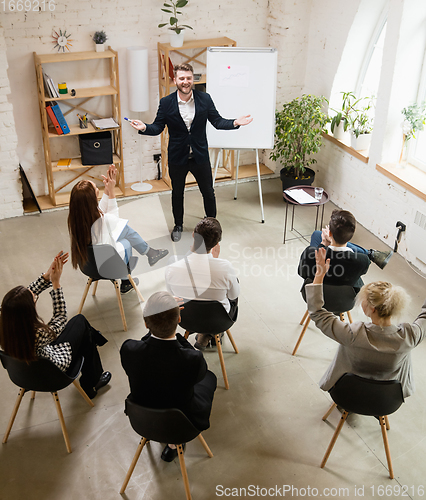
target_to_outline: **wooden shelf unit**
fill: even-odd
[[[105,129],[112,132],[113,153],[113,162],[118,169],[117,184],[117,194],[123,196],[125,192],[122,137],[120,95],[118,63],[118,53],[110,48],[103,52],[92,51],[71,53],[41,54],[33,53],[36,73],[38,95],[46,173],[50,200],[53,206],[62,205],[64,199],[69,200],[69,193],[59,192],[80,177],[86,174],[93,179],[97,178],[88,174],[96,165],[82,165],[80,157],[72,159],[70,167],[57,167],[58,159],[52,160],[50,140],[61,140],[67,137],[77,136],[89,133],[99,133],[105,130],[97,130],[89,123],[87,129],[80,129],[78,125],[69,125],[70,133],[58,135],[55,130],[49,127],[46,109],[46,104],[52,101],[65,102],[69,109],[63,113],[65,118],[72,112],[77,110],[98,118],[107,118],[83,107],[90,99],[101,96],[111,98],[111,115],[120,127],[112,129]],[[43,64],[74,62],[87,61],[96,59],[106,59],[109,65],[109,73],[110,85],[76,89],[75,97],[70,94],[61,95],[57,98],[50,98],[45,95],[43,76]],[[54,173],[65,171],[73,172],[75,177],[55,187]]]
[[[169,60],[171,53],[177,54],[183,58],[182,63],[192,63],[196,62],[205,68],[207,64],[200,57],[206,52],[208,47],[234,47],[237,45],[235,41],[227,37],[220,37],[209,39],[195,40],[184,42],[183,47],[173,47],[168,43],[162,43],[158,42],[158,66],[159,88],[159,97],[160,99],[170,94],[171,90],[175,88],[173,81],[169,74]],[[168,138],[167,126],[161,135],[161,148],[162,178],[171,188],[171,182],[168,170],[168,160],[167,156]],[[206,75],[204,71],[199,81],[193,82],[196,84],[206,84]],[[226,157],[233,167],[233,153],[224,156],[224,165]],[[192,55],[189,55],[184,52],[193,49],[201,49]],[[231,170],[230,172],[229,178],[233,177],[232,176]]]

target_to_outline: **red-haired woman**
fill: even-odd
[[[95,184],[88,180],[81,180],[72,188],[69,206],[68,227],[71,239],[71,257],[73,268],[83,267],[88,259],[88,245],[107,244],[114,246],[122,258],[127,262],[132,253],[132,247],[139,253],[148,257],[148,262],[151,267],[168,254],[168,250],[163,249],[157,250],[150,247],[134,229],[130,228],[127,220],[119,218],[118,207],[115,195],[115,189],[117,171],[114,165],[110,165],[106,176],[102,176],[105,187],[103,195],[98,205],[97,199],[99,191]],[[121,294],[127,293],[133,289],[129,280],[122,280],[121,287]],[[138,283],[137,277],[134,283]]]
[[[50,360],[60,369],[65,372],[72,366],[74,360],[84,356],[80,385],[90,398],[94,398],[100,388],[108,384],[111,378],[111,373],[103,370],[97,347],[104,345],[108,340],[92,327],[83,315],[74,316],[67,324],[67,317],[66,306],[60,280],[64,264],[67,262],[69,254],[60,252],[54,259],[47,272],[43,274],[27,287],[18,286],[9,291],[3,298],[0,317],[0,345],[7,354],[15,358],[29,363],[40,358],[46,358]],[[36,309],[36,303],[40,293],[52,286],[51,294],[53,305],[53,316],[47,324],[38,316]]]

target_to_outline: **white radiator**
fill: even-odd
[[[411,224],[408,232],[409,240],[409,251],[416,257],[424,263],[426,263],[426,215],[418,211],[416,211],[413,225]]]

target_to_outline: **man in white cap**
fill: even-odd
[[[122,365],[129,378],[130,390],[129,399],[136,403],[149,408],[179,408],[198,430],[202,431],[210,427],[209,420],[217,380],[215,375],[208,370],[202,353],[196,350],[183,336],[175,331],[180,320],[179,305],[171,294],[165,291],[154,293],[147,301],[143,312],[145,323],[150,332],[140,340],[126,340],[120,350]],[[161,458],[165,461],[170,462],[177,457],[177,451],[174,445],[165,445]]]

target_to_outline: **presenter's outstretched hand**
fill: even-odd
[[[246,116],[242,116],[235,120],[234,121],[234,125],[237,126],[242,126],[247,125],[253,121],[253,118],[250,116],[252,115],[244,115]]]
[[[134,120],[130,122],[131,126],[137,130],[144,131],[145,131],[146,127],[146,124],[143,122],[139,120]]]

